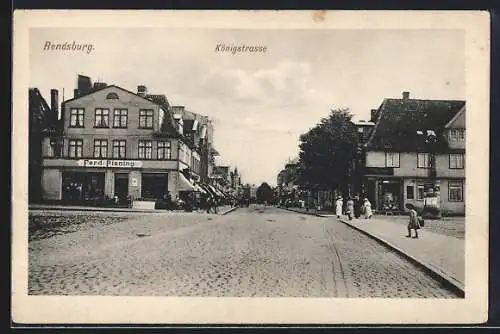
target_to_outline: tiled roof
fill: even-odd
[[[432,130],[437,136],[437,140],[435,150],[447,150],[447,143],[443,134],[445,126],[465,104],[465,101],[449,100],[429,100],[407,99],[385,99],[379,109],[378,115],[374,129],[366,145],[367,149],[380,150],[405,151],[410,152],[428,149],[423,141],[423,137],[417,134],[417,131],[427,132],[427,130]]]

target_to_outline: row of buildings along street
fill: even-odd
[[[430,218],[438,218],[444,215],[465,215],[465,128],[466,111],[465,101],[455,100],[434,100],[411,98],[409,92],[403,92],[401,98],[385,98],[378,108],[371,110],[370,120],[349,120],[351,125],[347,131],[356,134],[352,154],[342,158],[345,169],[341,174],[340,182],[327,182],[328,175],[322,175],[319,167],[302,159],[308,155],[303,149],[300,156],[289,160],[277,176],[278,191],[280,203],[285,206],[298,206],[326,210],[333,209],[336,198],[341,195],[345,200],[349,197],[362,200],[368,198],[376,213],[395,214],[407,211],[405,204],[410,203]],[[318,171],[319,175],[324,176],[325,182],[314,180],[307,173],[308,169]],[[336,160],[333,153],[330,160]]]
[[[136,93],[115,85],[98,82],[93,83],[90,77],[79,75],[73,97],[62,101],[59,114],[58,90],[51,89],[50,106],[37,88],[31,88],[29,93],[30,129],[29,192],[31,202],[131,206],[141,208],[151,208],[179,203],[190,203],[194,207],[199,207],[208,196],[220,202],[234,202],[244,190],[238,168],[216,165],[216,158],[219,154],[215,148],[213,121],[207,116],[193,112],[183,106],[172,105],[164,94],[151,94],[144,85],[138,85]]]

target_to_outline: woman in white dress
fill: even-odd
[[[340,218],[341,214],[342,216],[343,201],[341,196],[338,196],[336,202],[336,212],[337,218]]]
[[[364,198],[363,210],[365,217],[365,219],[370,219],[372,216],[372,212],[371,205],[370,201],[366,198]]]

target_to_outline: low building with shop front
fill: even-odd
[[[402,99],[385,99],[379,109],[373,111],[371,120],[375,125],[365,146],[364,186],[366,190],[365,194],[377,212],[399,212],[406,211],[405,204],[410,203],[416,206],[418,210],[423,210],[424,198],[429,191],[436,194],[438,205],[443,215],[465,215],[465,102],[452,100],[422,100],[409,98],[409,93],[405,92]]]
[[[152,200],[161,198],[168,193],[175,199],[181,191],[194,189],[194,185],[181,171],[187,168],[195,174],[199,174],[200,156],[185,143],[179,128],[169,113],[168,102],[164,95],[147,95],[146,86],[139,86],[136,93],[114,85],[101,84],[82,94],[75,89],[75,97],[62,103],[61,112],[62,129],[60,135],[45,138],[43,147],[42,174],[42,196],[44,200],[82,201],[105,197],[133,200],[146,199]]]

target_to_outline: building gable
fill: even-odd
[[[82,96],[68,100],[63,102],[65,106],[67,105],[72,106],[76,106],[82,104],[86,104],[90,102],[94,102],[94,104],[101,102],[114,104],[118,106],[121,105],[130,105],[143,106],[148,105],[152,108],[157,108],[158,104],[146,98],[140,96],[132,92],[122,88],[115,85],[111,85],[94,91]]]
[[[466,111],[465,105],[448,123],[445,128],[456,128],[465,129],[466,127]]]

